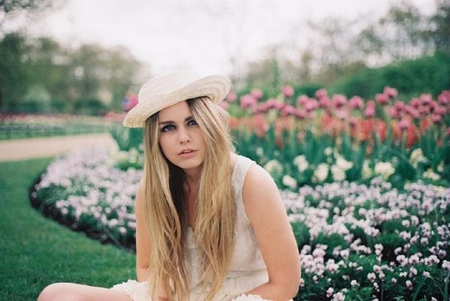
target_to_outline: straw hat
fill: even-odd
[[[209,97],[213,102],[218,103],[222,101],[228,93],[230,89],[230,80],[225,76],[216,74],[202,77],[190,71],[175,71],[173,72],[158,76],[146,82],[141,88],[138,95],[138,104],[128,112],[123,121],[124,127],[145,127],[145,121],[153,114],[165,108],[185,100],[198,97],[205,96]]]

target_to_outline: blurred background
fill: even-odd
[[[167,1],[47,0],[2,0],[0,4],[0,112],[64,113],[96,115],[122,111],[124,97],[136,92],[140,85],[150,77],[173,69],[188,68],[203,72],[224,72],[232,78],[234,91],[240,95],[252,88],[261,88],[269,96],[275,96],[283,85],[292,85],[296,92],[312,93],[319,88],[325,88],[331,93],[339,93],[351,96],[372,97],[386,85],[395,86],[404,97],[426,92],[436,94],[449,87],[449,0],[422,0],[342,1],[320,0],[315,1],[269,0],[191,1],[171,0]],[[398,71],[384,72],[386,65]],[[419,74],[413,66],[421,65]]]

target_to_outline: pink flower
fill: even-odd
[[[446,91],[441,92],[438,97],[438,100],[441,105],[446,106],[450,103],[450,91],[446,90]]]
[[[412,282],[409,280],[407,280],[406,283],[406,285],[409,290],[412,290],[413,288]]]
[[[380,105],[385,105],[389,103],[389,96],[386,94],[376,94],[375,99]]]
[[[301,96],[297,97],[297,104],[303,106],[307,103],[309,102],[309,97],[306,95],[299,95]]]
[[[375,109],[370,107],[367,107],[364,112],[364,116],[370,118],[375,116]]]
[[[339,108],[345,105],[346,105],[347,101],[347,97],[343,95],[337,94],[332,96],[332,102],[335,108]]]
[[[414,119],[418,119],[420,116],[420,115],[419,111],[415,108],[411,106],[406,106],[405,109],[406,113]]]
[[[284,116],[296,115],[295,114],[296,109],[291,105],[285,105],[281,110],[281,114]]]
[[[138,98],[135,94],[131,93],[123,100],[123,110],[126,112],[130,111],[133,108],[138,104]]]
[[[329,287],[326,292],[327,299],[328,298],[329,298],[333,295],[334,289],[331,287]]]
[[[315,93],[316,98],[320,99],[328,96],[327,91],[327,90],[323,88],[318,90]]]
[[[401,131],[405,131],[409,128],[410,124],[409,120],[407,119],[402,119],[399,123],[399,129],[400,127]]]
[[[233,92],[231,92],[227,95],[226,100],[229,102],[235,102],[237,99],[237,94]]]
[[[319,106],[319,104],[317,100],[313,99],[308,99],[308,100],[305,104],[304,106],[306,110],[306,111],[311,112],[318,108]]]
[[[436,124],[436,123],[440,123],[441,119],[441,115],[437,114],[432,114],[431,119],[432,117],[432,121]]]
[[[420,97],[421,105],[425,106],[429,105],[432,101],[432,97],[431,94],[421,94]]]
[[[223,101],[219,103],[219,106],[226,110],[228,110],[229,106],[229,103],[225,101]]]
[[[374,282],[376,278],[376,277],[375,273],[369,273],[367,276],[368,279],[372,282]]]
[[[319,98],[319,106],[322,108],[329,108],[331,105],[331,100],[326,96],[324,97]]]
[[[419,99],[417,98],[413,98],[410,102],[410,104],[413,108],[418,109],[420,107],[421,103]]]
[[[381,267],[377,265],[374,265],[373,268],[374,272],[378,274],[380,271],[381,273]]]
[[[449,271],[450,271],[450,261],[444,260],[443,259],[442,267],[444,270]]]
[[[251,95],[256,99],[258,100],[263,96],[263,92],[259,89],[252,89],[250,93],[250,95]]]
[[[292,97],[294,94],[294,90],[292,86],[286,85],[282,87],[281,91],[284,96],[288,98]]]
[[[359,96],[353,96],[349,101],[350,106],[355,109],[362,109],[364,107],[364,103],[363,99]]]
[[[385,87],[383,93],[384,94],[385,94],[390,98],[396,98],[398,96],[398,92],[397,89],[389,87]]]
[[[252,96],[252,95],[247,94],[240,97],[240,99],[241,107],[245,109],[246,108],[252,107],[257,104],[257,99]]]

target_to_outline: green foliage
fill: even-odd
[[[39,293],[45,286],[55,282],[73,282],[108,287],[125,280],[135,278],[135,256],[129,253],[111,246],[103,246],[79,233],[75,233],[43,217],[31,208],[29,203],[28,188],[49,163],[49,159],[41,159],[15,162],[0,163],[0,167],[2,171],[0,178],[1,201],[0,214],[0,252],[2,256],[2,263],[0,267],[0,300],[18,301],[23,300],[36,300]]]
[[[0,55],[2,59],[0,63],[0,110],[8,112],[54,112],[62,109],[70,113],[102,114],[111,109],[119,110],[124,94],[134,87],[141,64],[134,58],[128,50],[122,47],[106,49],[94,44],[84,44],[75,49],[67,49],[48,37],[31,38],[19,33],[12,33],[4,36],[0,43]],[[41,104],[45,98],[46,108]]]
[[[0,57],[2,58],[0,61],[0,110],[5,108],[11,110],[14,103],[19,103],[25,94],[29,85],[29,78],[26,67],[22,61],[22,56],[26,53],[27,49],[24,37],[15,33],[4,35],[4,37],[0,42]]]
[[[331,84],[328,90],[332,93],[340,94],[344,94],[350,97],[356,95],[369,99],[378,93],[381,93],[386,86],[395,87],[405,99],[425,93],[430,93],[436,97],[442,91],[450,89],[450,56],[442,53],[436,53],[435,55],[425,57],[415,60],[405,61],[383,67],[376,69],[367,69],[356,74],[345,77]]]

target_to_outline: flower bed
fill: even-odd
[[[450,189],[416,183],[407,184],[403,190],[397,190],[379,177],[373,179],[369,185],[342,182],[315,186],[302,186],[298,192],[281,191],[301,251],[302,271],[302,282],[297,300],[416,300],[448,300],[449,292],[448,284],[450,267]],[[116,152],[104,148],[74,151],[52,162],[33,189],[31,194],[34,205],[64,224],[104,242],[112,242],[134,251],[135,218],[133,212],[133,201],[137,184],[143,172],[132,168],[125,171],[115,167],[111,159]]]
[[[73,151],[64,156],[57,159],[50,164],[33,189],[31,196],[33,205],[44,212],[44,214],[78,231],[83,231],[88,235],[102,242],[112,242],[119,246],[133,250],[135,246],[135,217],[133,211],[133,200],[138,182],[142,176],[142,171],[131,169],[125,171],[115,168],[111,159],[111,150],[104,148],[92,148]]]

